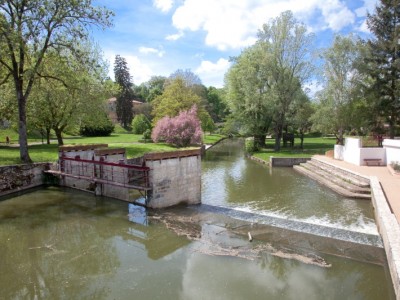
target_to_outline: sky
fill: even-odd
[[[185,70],[189,69],[199,76],[205,86],[223,87],[225,74],[231,65],[230,57],[239,56],[241,51],[255,43],[258,30],[265,24],[285,11],[291,10],[298,21],[306,25],[309,31],[315,34],[315,48],[329,47],[335,34],[345,34],[353,33],[367,39],[370,35],[366,23],[367,12],[373,13],[378,0],[93,0],[94,6],[104,6],[114,11],[113,26],[104,30],[92,29],[92,37],[102,50],[105,58],[109,63],[109,75],[113,79],[113,66],[116,54],[120,55],[126,59],[134,84],[138,85],[149,80],[153,76],[168,76],[179,69]]]

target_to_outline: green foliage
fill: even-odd
[[[80,135],[90,137],[110,136],[113,131],[114,131],[114,126],[110,120],[107,120],[107,122],[103,122],[99,124],[95,125],[84,125],[84,126],[80,128]]]
[[[147,117],[145,115],[141,114],[135,116],[132,122],[132,133],[137,134],[142,134],[147,130],[151,130],[151,124]]]
[[[357,94],[358,82],[362,79],[360,74],[356,68],[356,64],[360,59],[360,46],[359,41],[352,36],[344,37],[336,35],[333,45],[322,53],[325,60],[324,67],[324,73],[325,83],[323,89],[318,93],[317,98],[320,102],[316,107],[316,111],[312,119],[314,129],[325,133],[336,134],[338,138],[339,143],[343,143],[343,135],[346,129],[350,127],[356,118],[351,112],[355,110],[352,105],[357,99]]]
[[[368,41],[368,53],[364,62],[365,72],[372,78],[372,82],[368,85],[368,92],[374,94],[373,103],[374,110],[377,112],[375,119],[381,117],[385,123],[389,124],[390,137],[394,139],[396,127],[400,121],[400,107],[399,103],[400,91],[400,66],[399,47],[400,33],[399,29],[400,19],[400,6],[398,1],[381,0],[377,5],[374,14],[368,14],[367,21],[368,27],[375,36],[375,38]]]
[[[151,133],[152,133],[151,129],[148,129],[144,131],[143,136],[144,141],[152,140],[151,139]]]
[[[6,0],[0,2],[0,11],[5,13],[0,14],[1,68],[6,71],[0,82],[5,78],[10,78],[15,92],[16,100],[19,109],[18,120],[19,127],[20,157],[22,161],[27,162],[31,161],[28,153],[26,107],[37,78],[44,75],[48,78],[59,78],[54,74],[41,74],[41,68],[44,63],[44,58],[49,51],[54,50],[61,56],[68,57],[72,56],[80,60],[84,65],[86,56],[82,55],[81,45],[88,40],[89,26],[99,26],[105,28],[111,25],[110,19],[113,13],[102,7],[92,6],[90,1],[85,0],[67,1],[54,1],[40,0],[34,1]]]
[[[201,127],[204,132],[208,132],[212,133],[215,129],[215,125],[212,118],[211,117],[208,113],[205,113],[203,116],[202,120],[201,118]]]
[[[191,88],[187,87],[185,83],[181,78],[177,78],[170,82],[165,88],[163,94],[155,98],[153,102],[153,116],[154,114],[153,124],[155,125],[157,121],[166,116],[173,117],[177,116],[181,111],[186,111],[190,109],[193,105],[197,105],[200,118],[205,113],[204,107],[201,106],[201,98],[193,92]]]
[[[246,138],[245,143],[245,149],[246,153],[250,154],[254,154],[252,153],[259,151],[259,148],[257,144],[255,143],[254,138]]]
[[[310,47],[312,43],[313,36],[307,33],[306,27],[295,20],[291,12],[287,11],[263,26],[258,35],[258,40],[256,44],[244,50],[235,60],[226,77],[227,87],[227,96],[231,110],[234,116],[241,124],[241,131],[245,134],[257,137],[256,142],[261,142],[269,130],[273,125],[276,138],[275,145],[276,149],[280,150],[280,138],[283,128],[287,123],[288,116],[293,116],[296,112],[296,106],[303,101],[305,97],[302,86],[310,76],[312,71]]]

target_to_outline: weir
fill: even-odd
[[[299,220],[295,220],[287,218],[283,218],[261,214],[252,213],[226,207],[215,206],[202,204],[200,210],[205,211],[224,214],[230,217],[248,222],[254,222],[252,223],[267,225],[292,231],[297,232],[311,234],[317,236],[353,243],[381,248],[383,248],[382,240],[378,232],[375,234],[364,233],[359,231],[354,231],[342,228],[336,228],[334,227],[311,223]]]

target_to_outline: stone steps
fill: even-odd
[[[305,175],[345,197],[359,199],[371,199],[371,193],[368,181],[367,179],[347,171],[313,158],[313,159],[308,162],[292,167],[297,171]]]
[[[339,168],[336,166],[323,161],[318,159],[318,158],[313,157],[310,161],[310,163],[319,168],[325,170],[333,175],[360,187],[364,187],[367,188],[371,185],[369,179],[351,172],[344,169]]]

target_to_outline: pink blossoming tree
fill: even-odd
[[[171,118],[167,116],[159,120],[156,125],[152,132],[152,138],[153,142],[164,141],[167,143],[175,145],[178,147],[186,147],[192,144],[200,144],[202,137],[202,132],[200,122],[197,116],[197,106],[193,105],[191,109],[187,111],[181,111],[178,116]]]

